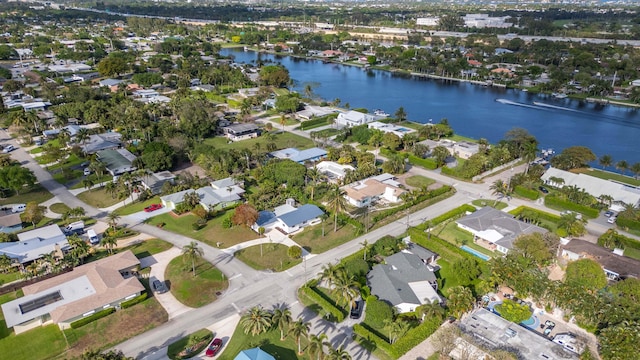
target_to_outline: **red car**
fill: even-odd
[[[161,209],[163,206],[160,204],[152,204],[152,205],[145,207],[144,210],[146,212],[150,212]]]
[[[206,351],[205,355],[209,357],[212,357],[216,355],[219,351],[222,346],[222,340],[219,338],[215,338],[209,345]]]

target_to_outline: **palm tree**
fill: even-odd
[[[624,174],[629,168],[627,161],[623,160],[621,160],[616,163],[615,167],[619,170]]]
[[[419,311],[423,316],[423,318],[437,318],[441,320],[443,319],[445,314],[445,310],[438,301],[434,301],[420,306]]]
[[[88,140],[90,136],[87,128],[80,128],[76,134],[75,138],[76,142],[82,144],[80,145],[84,145],[87,140]]]
[[[285,129],[286,119],[286,117],[283,113],[280,118],[280,123],[282,127],[282,131],[284,134]]]
[[[304,319],[300,319],[293,323],[290,331],[295,338],[298,346],[298,355],[302,355],[301,346],[301,338],[307,336],[309,332],[310,328],[310,323],[302,321]]]
[[[185,260],[191,260],[192,266],[193,276],[196,276],[195,269],[195,261],[203,256],[204,252],[202,248],[198,246],[198,242],[192,241],[190,244],[186,245],[182,248],[182,253]]]
[[[497,198],[494,204],[494,206],[496,205],[498,201],[506,196],[507,196],[508,190],[508,186],[503,180],[499,179],[495,181],[494,181],[488,189],[492,190],[492,195],[497,196]]]
[[[358,293],[357,289],[359,285],[354,276],[349,274],[345,271],[340,271],[335,279],[333,284],[334,286],[333,291],[338,297],[338,304],[343,303],[346,305],[353,305],[353,300],[357,297]]]
[[[366,238],[362,243],[359,244],[363,246],[364,253],[363,257],[363,261],[364,259],[366,262],[367,258],[367,252],[369,245],[369,244]]]
[[[601,156],[598,161],[601,166],[605,169],[613,164],[613,159],[611,155],[606,154],[606,155]]]
[[[104,186],[106,193],[111,195],[112,198],[115,198],[118,190],[117,186],[114,182],[110,181]]]
[[[83,263],[83,259],[88,256],[91,249],[91,246],[88,244],[77,235],[74,234],[68,237],[68,241],[71,247],[70,253],[73,258],[77,259],[81,263]]]
[[[114,230],[115,230],[119,219],[120,219],[120,217],[117,213],[113,212],[110,212],[107,216],[109,226]]]
[[[395,343],[397,339],[405,334],[408,329],[408,324],[403,321],[395,321],[391,319],[384,319],[384,328],[388,333],[388,337],[390,345],[391,344]]]
[[[95,185],[93,181],[92,180],[88,178],[84,178],[81,182],[82,186],[86,189],[89,190]]]
[[[321,274],[320,275],[320,281],[326,281],[331,287],[335,283],[340,273],[344,271],[340,264],[333,264],[330,263],[323,265]]]
[[[352,358],[350,354],[342,347],[344,346],[340,346],[340,347],[336,349],[332,348],[329,349],[329,353],[327,358],[325,359],[328,360],[351,360]]]
[[[573,213],[569,213],[563,214],[558,222],[558,228],[566,230],[568,236],[579,236],[583,235],[586,231],[585,226],[586,221],[582,218],[578,218],[578,214],[571,212]]]
[[[347,203],[344,197],[345,191],[340,188],[340,187],[336,185],[330,190],[329,195],[328,207],[334,212],[334,232],[337,232],[337,222],[338,214],[346,209],[346,205]]]
[[[525,143],[523,147],[521,156],[526,163],[525,175],[526,173],[527,175],[529,168],[530,164],[534,159],[535,161],[536,156],[539,151],[537,147],[537,143],[534,141],[530,142]]]
[[[291,312],[288,307],[281,307],[279,308],[275,308],[271,317],[272,326],[276,326],[280,330],[281,334],[280,341],[284,340],[285,334],[285,330],[288,330],[290,323],[291,325],[292,319]]]
[[[117,238],[112,236],[103,236],[102,241],[101,239],[100,244],[104,247],[108,249],[109,253],[109,254],[113,254],[113,250],[117,245]]]
[[[398,122],[402,122],[402,121],[406,120],[407,115],[403,107],[401,105],[395,113],[395,117]]]
[[[270,328],[271,324],[271,313],[264,309],[260,306],[255,306],[242,316],[240,323],[243,326],[245,335],[250,333],[254,336],[258,335],[266,331]]]
[[[309,351],[311,355],[317,355],[316,360],[320,360],[322,355],[324,355],[324,346],[329,344],[327,341],[327,335],[324,333],[322,333],[317,335],[313,334],[309,336]]]
[[[447,292],[448,298],[447,305],[449,309],[450,309],[454,316],[459,317],[473,308],[474,298],[472,293],[470,289],[466,287],[462,286],[457,286],[450,288]]]
[[[630,166],[630,169],[633,174],[634,174],[634,178],[637,180],[640,175],[640,162],[637,162]]]

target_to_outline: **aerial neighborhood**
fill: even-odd
[[[572,4],[487,4],[319,2],[294,3],[245,2],[61,2],[13,1],[0,4],[0,355],[7,359],[350,359],[532,359],[639,360],[640,316],[640,159],[637,150],[640,86],[640,20],[633,6]],[[598,139],[608,125],[621,137],[615,144]],[[530,111],[533,118],[555,124],[540,126],[520,117]],[[406,98],[393,90],[396,83],[408,89]],[[370,100],[377,85],[385,100]],[[463,103],[447,103],[453,96],[463,96]],[[514,112],[512,118],[502,119],[504,108]],[[574,119],[585,123],[571,129]]]

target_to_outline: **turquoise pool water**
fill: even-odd
[[[491,259],[491,257],[477,251],[476,250],[465,245],[464,245],[460,247],[463,250],[474,255],[475,256],[484,260],[487,261]]]

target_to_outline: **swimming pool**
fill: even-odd
[[[484,254],[477,251],[476,250],[465,245],[461,246],[461,249],[469,253],[473,254],[473,255],[486,261],[490,260],[492,258],[489,256]]]
[[[397,131],[404,132],[409,132],[412,130],[405,128],[400,127],[396,129]]]

